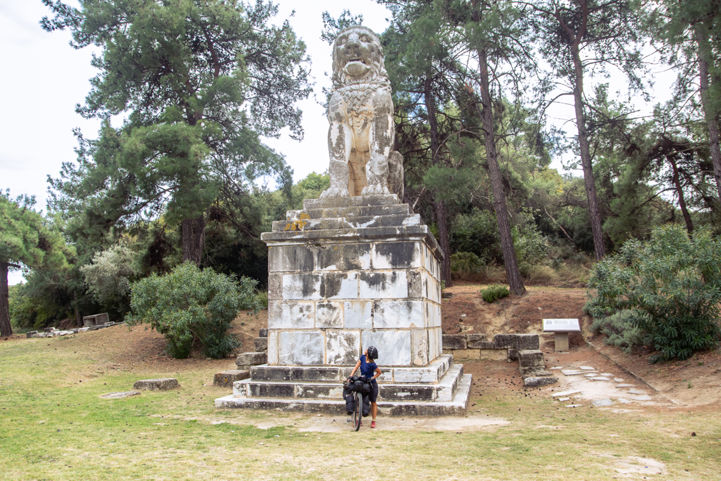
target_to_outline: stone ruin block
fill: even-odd
[[[157,379],[148,379],[136,381],[134,384],[134,389],[139,390],[169,390],[178,388],[179,386],[177,379],[173,378],[159,378]]]
[[[447,350],[461,350],[467,348],[467,344],[466,335],[460,334],[443,334],[443,348]]]
[[[233,383],[240,380],[250,378],[250,370],[229,370],[214,374],[214,385],[221,387],[232,387]]]
[[[100,313],[92,315],[83,316],[83,326],[88,327],[99,326],[110,322],[108,313]]]

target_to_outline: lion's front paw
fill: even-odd
[[[362,190],[362,195],[386,194],[390,194],[390,192],[386,186],[378,184],[373,185],[369,185],[365,186]]]
[[[335,187],[331,187],[321,193],[320,198],[323,199],[343,197],[350,197],[349,190]]]

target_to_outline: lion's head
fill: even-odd
[[[373,31],[363,26],[353,26],[342,31],[337,37],[333,45],[333,84],[335,88],[356,83],[380,83],[389,84],[388,76],[384,66],[384,60],[379,37]]]

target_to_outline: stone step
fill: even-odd
[[[321,199],[305,199],[303,202],[303,209],[306,210],[321,208],[331,208],[350,207],[369,206],[392,205],[400,204],[399,198],[394,194],[371,194],[373,195],[354,196],[348,197]]]
[[[249,378],[250,374],[249,370],[229,370],[214,374],[214,385],[221,387],[232,387],[233,383],[236,381]]]
[[[304,218],[316,219],[323,218],[354,217],[385,215],[407,215],[411,213],[410,209],[408,204],[393,204],[389,205],[357,206],[316,208],[305,210],[290,210],[286,212],[286,221],[300,220]]]
[[[304,242],[341,240],[345,242],[360,240],[368,241],[402,237],[409,239],[423,238],[427,240],[429,248],[434,251],[439,250],[438,244],[427,225],[411,225],[409,226],[375,227],[333,229],[324,229],[305,231],[299,231],[295,230],[266,232],[261,234],[261,240],[267,243],[278,242],[288,242],[300,240]]]
[[[245,352],[240,354],[239,354],[236,360],[236,365],[242,368],[250,368],[250,366],[258,365],[263,364],[267,362],[267,352]]]
[[[266,337],[258,337],[254,339],[254,343],[255,349],[258,352],[267,352],[267,346],[268,338]]]
[[[251,367],[251,378],[260,381],[307,381],[342,382],[350,374],[352,367],[348,366],[271,366],[264,364]],[[447,372],[452,362],[452,355],[444,354],[425,366],[419,367],[407,367],[381,368],[383,373],[379,381],[399,384],[406,383],[437,383]]]
[[[381,415],[400,416],[408,416],[412,415],[421,416],[464,415],[468,404],[471,384],[471,374],[465,374],[459,378],[455,392],[449,400],[443,401],[422,401],[412,400],[402,401],[378,400],[379,411]],[[321,412],[337,414],[345,414],[345,402],[341,399],[310,399],[288,398],[246,398],[229,395],[215,400],[216,408],[276,409],[286,411]]]
[[[422,221],[419,214],[403,214],[399,215],[383,215],[352,217],[314,218],[307,219],[276,221],[272,221],[272,231],[279,232],[296,230],[309,231],[316,230],[349,229],[370,228],[421,225]]]
[[[262,381],[252,378],[233,383],[233,394],[238,397],[263,398],[337,399],[342,397],[343,386],[342,382],[302,381]],[[379,399],[396,401],[410,399],[425,401],[450,401],[463,374],[463,365],[452,365],[444,377],[437,383],[399,384],[384,382],[379,383]]]

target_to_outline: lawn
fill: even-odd
[[[479,418],[500,418],[508,423],[457,429],[426,428],[411,418],[385,423],[379,417],[379,429],[354,432],[338,417],[340,428],[333,432],[312,432],[312,416],[289,413],[215,409],[212,401],[228,391],[211,385],[212,377],[222,363],[188,359],[182,363],[121,365],[111,359],[117,350],[85,350],[90,340],[111,334],[98,331],[67,338],[0,341],[0,460],[3,479],[21,480],[134,479],[173,480],[222,479],[354,479],[367,477],[384,479],[581,480],[633,479],[718,480],[721,469],[721,420],[715,408],[697,410],[652,408],[622,412],[587,407],[567,409],[539,392],[512,392],[492,383],[475,391],[468,414],[468,425]],[[129,390],[138,378],[177,376],[182,388],[164,392],[143,392],[140,396],[111,400],[99,398],[100,394]],[[413,429],[393,429],[404,422],[414,425]]]

